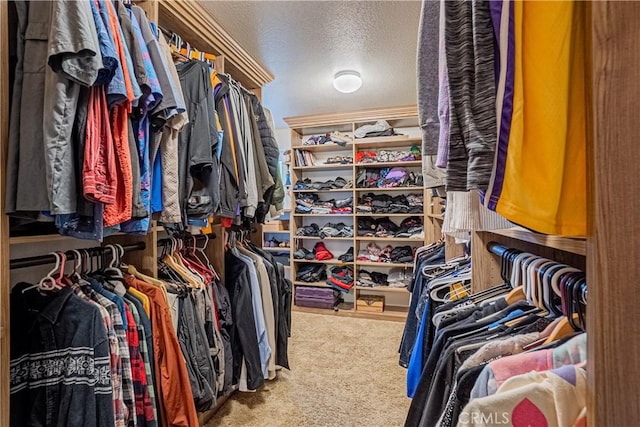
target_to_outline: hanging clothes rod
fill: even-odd
[[[57,260],[55,256],[51,254],[15,259],[10,260],[10,268],[11,270],[31,267],[56,263]],[[87,251],[92,255],[107,254],[112,251],[111,247],[106,247],[83,248],[77,249]],[[139,242],[133,244],[125,245],[121,245],[125,252],[143,250],[147,247],[144,242]],[[65,254],[67,260],[76,260],[76,253],[72,251],[67,251]]]
[[[195,237],[197,243],[198,242],[199,242],[207,240],[207,239],[212,240],[216,238],[216,233],[209,233],[211,234],[188,235],[176,237],[178,239],[182,239],[186,241],[187,242]],[[165,238],[163,239],[159,239],[157,242],[158,245],[163,245],[171,243],[171,238]]]
[[[490,242],[488,243],[487,244],[487,250],[492,253],[498,256],[502,257],[502,256],[506,250],[510,249],[496,242]]]

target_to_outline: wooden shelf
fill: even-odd
[[[360,163],[356,163],[355,166],[358,167],[380,167],[378,168],[387,167],[421,167],[423,161],[419,160],[409,161],[382,162]]]
[[[346,317],[362,317],[356,315],[353,307],[353,303],[346,302],[339,304],[337,311],[330,309],[315,308],[309,307],[305,307],[294,305],[292,306],[292,310],[295,311],[309,313],[313,314],[330,315]]]
[[[345,262],[341,261],[336,258],[329,260],[320,260],[312,259],[314,260],[299,259],[295,259],[294,257],[293,261],[297,263],[313,263],[317,264],[338,265],[352,265],[355,263],[351,262]]]
[[[337,214],[339,213],[333,214],[295,214],[295,213],[291,215],[294,217],[346,217],[353,216],[353,213],[343,214]]]
[[[413,263],[395,263],[383,262],[361,261],[356,261],[356,265],[359,266],[383,267],[390,268],[409,268],[413,269],[414,265]]]
[[[288,230],[264,230],[263,228],[263,234],[288,234],[291,232]]]
[[[444,220],[444,215],[442,214],[435,214],[430,213],[426,214],[427,217],[439,220]]]
[[[424,243],[424,237],[416,238],[406,238],[384,237],[371,237],[359,236],[355,238],[358,241],[372,241],[405,242],[411,242]]]
[[[402,320],[406,319],[408,312],[409,307],[392,305],[386,305],[385,303],[384,311],[377,313],[370,312],[356,311],[357,314],[367,315],[371,315],[371,318],[385,320]]]
[[[312,282],[294,281],[293,284],[295,286],[305,286],[314,287],[333,288],[329,285],[325,283],[327,282],[321,281],[323,282]]]
[[[278,247],[264,247],[261,249],[266,251],[273,252],[285,252],[289,253],[291,248],[289,247],[282,248]]]
[[[340,169],[351,169],[353,166],[353,164],[319,164],[321,165],[303,166],[296,166],[292,167],[293,170],[302,171],[329,170]]]
[[[353,240],[353,237],[328,237],[322,238],[318,236],[293,236],[293,239],[300,240],[346,240],[350,241]]]
[[[414,216],[421,217],[425,214],[421,213],[388,213],[390,214],[382,213],[357,213],[358,218],[359,217],[409,217]]]
[[[354,144],[357,150],[365,148],[382,148],[387,149],[387,148],[410,147],[414,145],[420,146],[422,141],[421,137],[412,138],[407,136],[399,135],[400,136],[381,137],[369,138],[355,139]]]
[[[352,303],[344,303],[339,306],[339,310],[335,311],[330,309],[325,309],[302,307],[294,305],[292,306],[292,310],[300,312],[333,316],[342,317],[348,317],[368,319],[404,322],[407,316],[408,307],[396,306],[391,306],[385,307],[385,311],[378,313],[371,312],[355,311]]]
[[[356,191],[361,192],[375,192],[398,191],[404,191],[402,192],[409,191],[407,192],[416,191],[423,191],[424,189],[423,187],[413,186],[411,187],[399,187],[377,188],[356,188]]]
[[[404,287],[400,288],[385,286],[365,287],[367,286],[355,286],[356,289],[360,291],[372,291],[377,292],[394,293],[398,293],[409,294],[408,289]]]
[[[307,190],[292,190],[293,193],[315,193],[336,192],[352,192],[354,188],[350,188],[346,189],[342,188],[343,189],[333,189],[319,190],[315,189]]]
[[[546,235],[533,232],[520,227],[515,227],[513,228],[498,230],[491,230],[489,233],[495,234],[544,246],[580,255],[586,256],[586,238],[574,238],[550,235]]]
[[[81,240],[76,239],[72,237],[56,234],[51,234],[49,235],[20,236],[18,236],[9,238],[9,242],[11,245],[26,244],[40,243],[62,241],[73,241],[80,242]],[[87,243],[95,243],[96,241],[87,240]]]
[[[297,150],[315,152],[323,152],[348,151],[352,151],[353,143],[347,143],[344,147],[334,143],[326,143],[328,144],[316,145],[308,145],[294,146],[290,147],[294,150]]]

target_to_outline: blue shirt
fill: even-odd
[[[126,332],[128,326],[125,305],[124,299],[118,295],[115,294],[105,289],[98,281],[94,279],[90,279],[89,282],[91,288],[101,295],[107,298],[116,304],[122,316],[123,320],[123,326]]]

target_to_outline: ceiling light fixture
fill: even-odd
[[[343,93],[351,93],[357,91],[362,85],[362,80],[359,72],[348,70],[346,71],[341,71],[335,74],[334,79],[333,85],[336,90]]]

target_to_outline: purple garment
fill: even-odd
[[[446,61],[445,41],[444,32],[445,23],[444,14],[444,8],[441,6],[439,21],[439,44],[438,48],[439,72],[438,114],[440,123],[437,155],[436,160],[436,167],[446,169],[448,161],[449,147],[450,108],[449,101],[449,86]]]
[[[509,139],[513,109],[513,104],[515,72],[515,38],[513,4],[513,0],[491,0],[489,3],[491,16],[498,47],[497,61],[500,65],[498,72],[498,95],[497,99],[498,109],[498,123],[499,121],[497,144],[493,170],[491,178],[484,200],[485,206],[491,210],[495,211],[500,197],[504,182],[504,174],[506,166]],[[508,14],[508,28],[501,26],[502,18],[504,13]],[[506,64],[498,60],[506,52]],[[500,87],[504,85],[504,91],[501,97]],[[506,70],[501,69],[506,66]]]

